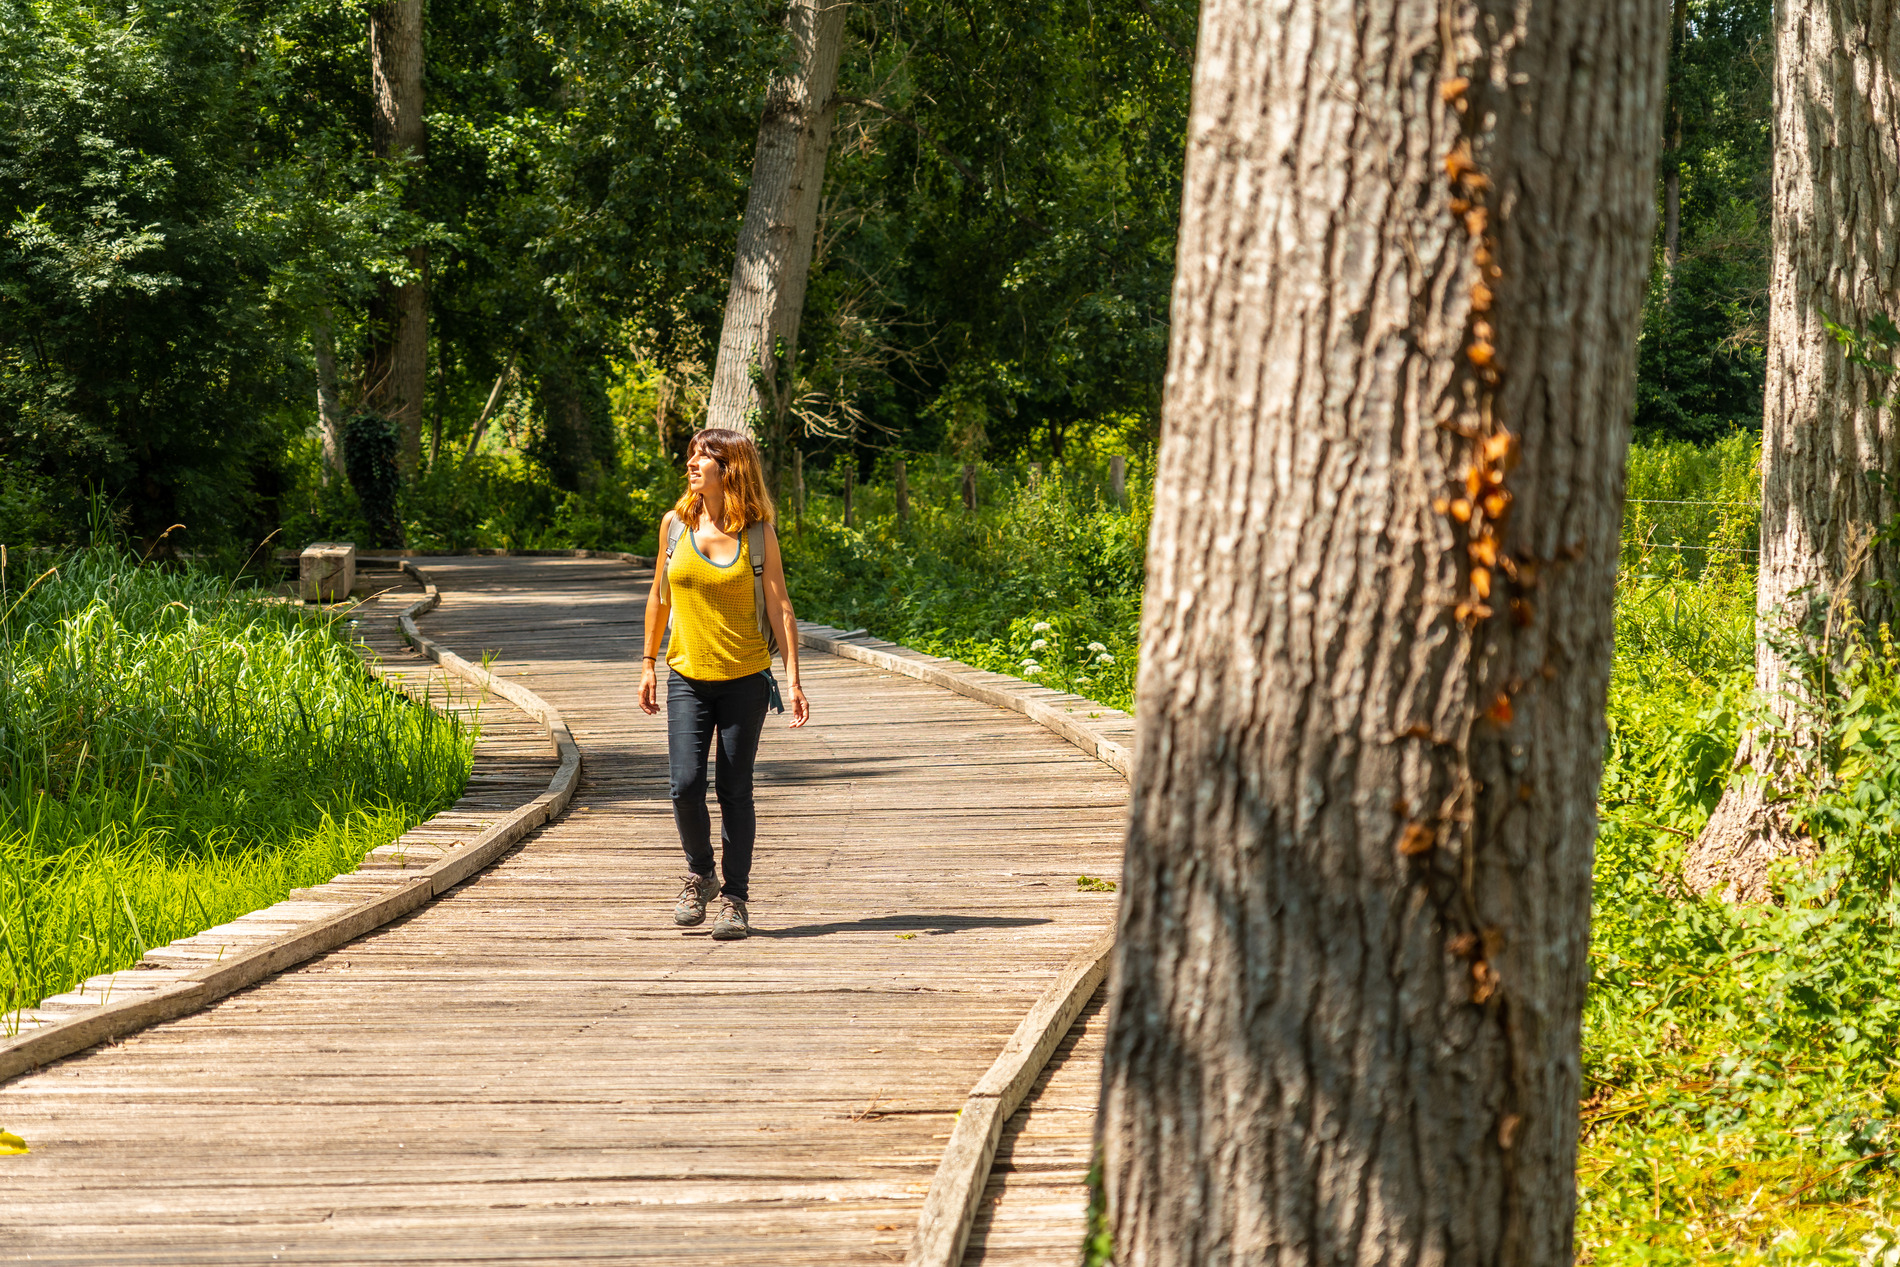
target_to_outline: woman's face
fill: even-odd
[[[695,449],[689,456],[686,464],[689,490],[704,497],[723,495],[723,471],[717,459],[701,450]]]

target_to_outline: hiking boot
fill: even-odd
[[[749,927],[746,901],[729,896],[724,896],[714,922],[711,935],[714,940],[736,940],[746,938],[749,934]]]
[[[690,873],[683,878],[683,887],[676,902],[674,918],[677,925],[690,926],[702,923],[706,916],[707,903],[718,893],[718,882],[715,875],[701,876]]]

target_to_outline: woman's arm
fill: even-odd
[[[663,597],[663,582],[667,561],[665,548],[674,514],[668,511],[659,526],[658,543],[659,556],[655,561],[654,574],[645,608],[643,656],[639,699],[642,710],[651,716],[661,711],[657,697],[657,660],[671,607]]]
[[[765,568],[763,577],[769,619],[775,631],[788,676],[793,699],[793,715],[792,728],[803,726],[809,718],[809,704],[802,690],[798,656],[799,647],[796,620],[784,574],[776,532],[770,525],[765,533]]]

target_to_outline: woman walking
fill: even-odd
[[[768,706],[784,712],[771,666],[774,639],[784,659],[793,701],[792,729],[805,725],[810,708],[800,685],[797,634],[757,446],[741,432],[714,428],[697,432],[688,449],[686,492],[659,526],[662,551],[646,610],[640,705],[650,715],[659,713],[656,656],[669,621],[667,714],[672,805],[689,869],[673,913],[677,925],[699,925],[713,896],[722,898],[712,931],[715,940],[737,940],[749,935],[748,886],[756,833],[752,769]],[[716,796],[720,805],[723,885],[715,873],[707,799],[707,759],[716,740]]]

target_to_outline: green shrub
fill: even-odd
[[[399,547],[403,544],[399,508],[402,478],[398,461],[400,444],[395,423],[380,413],[365,410],[352,416],[345,424],[342,437],[344,463],[351,486],[355,491],[363,522],[367,530],[365,544],[375,548]]]
[[[841,474],[807,470],[811,494],[801,530],[793,530],[790,509],[781,507],[789,584],[801,616],[846,628],[864,627],[881,637],[1131,709],[1151,494],[1144,466],[1130,472],[1127,507],[1112,504],[1103,471],[1080,465],[1057,468],[1032,482],[1026,472],[984,465],[979,474],[979,509],[973,514],[962,508],[960,463],[912,458],[908,468],[912,515],[906,525],[896,523],[893,484],[884,470],[856,490],[854,527],[842,526]]]

